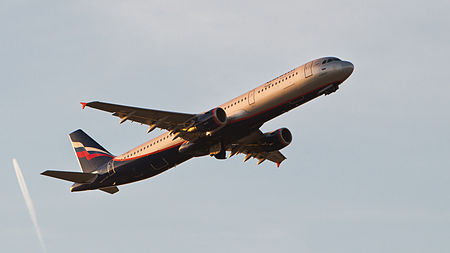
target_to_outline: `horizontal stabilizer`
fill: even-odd
[[[41,173],[41,175],[43,175],[56,178],[73,182],[78,183],[90,183],[94,182],[97,177],[97,175],[95,174],[78,172],[58,171],[48,170]]]
[[[119,191],[118,187],[114,186],[110,186],[112,187],[108,187],[100,188],[99,190],[112,194],[117,193]]]

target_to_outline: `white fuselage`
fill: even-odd
[[[300,99],[305,95],[315,91],[321,91],[321,89],[325,89],[330,85],[337,85],[343,82],[353,72],[353,65],[349,62],[337,60],[336,58],[328,57],[314,60],[294,69],[239,96],[219,106],[224,109],[227,115],[229,124],[243,120],[265,112],[291,100]],[[124,161],[150,155],[175,146],[186,141],[181,138],[173,139],[173,134],[167,132],[114,158],[117,161]]]

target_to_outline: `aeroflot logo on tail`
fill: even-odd
[[[91,147],[84,147],[82,143],[78,142],[72,142],[72,144],[75,150],[76,154],[78,158],[85,158],[88,160],[90,160],[96,157],[106,156],[107,157],[115,157],[108,152],[97,148]]]

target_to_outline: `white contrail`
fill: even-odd
[[[42,235],[39,228],[37,220],[36,215],[30,195],[28,190],[21,170],[18,164],[16,159],[13,159],[13,164],[14,168],[18,181],[20,187],[30,215],[31,219],[33,223],[39,240],[43,251],[47,252]]]

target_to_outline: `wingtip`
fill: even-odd
[[[279,168],[281,163],[282,162],[277,162],[277,168]]]
[[[80,102],[81,106],[82,104],[82,109],[86,109],[85,108],[87,104],[86,102]]]

